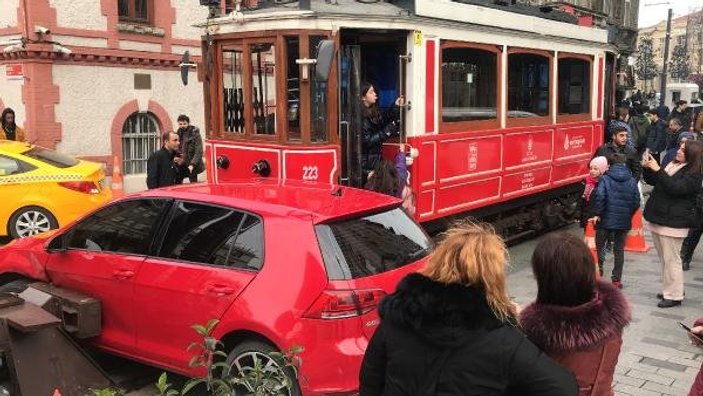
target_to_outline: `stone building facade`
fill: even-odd
[[[678,17],[672,19],[671,32],[671,38],[669,50],[669,59],[671,60],[674,48],[679,43],[686,45],[688,56],[689,54],[689,69],[691,73],[703,73],[703,11],[699,11]],[[663,58],[665,43],[667,23],[666,19],[667,15],[665,14],[661,16],[663,20],[656,25],[643,28],[638,30],[638,39],[644,37],[652,38],[653,58],[659,72],[661,72],[663,65]],[[638,86],[646,90],[653,88],[658,91],[660,86],[660,74],[652,80],[648,80],[646,86],[644,81],[638,81]],[[667,82],[680,82],[673,79],[669,78]]]
[[[188,114],[195,125],[203,125],[203,97],[202,86],[196,72],[191,71],[189,84],[185,87],[181,81],[179,64],[182,53],[187,50],[200,63],[202,29],[192,26],[205,20],[208,10],[192,0],[3,0],[0,18],[0,108],[11,107],[17,113],[17,123],[25,128],[29,141],[72,155],[105,163],[110,173],[114,156],[118,157],[125,175],[125,190],[143,189],[146,156],[157,147],[160,132],[177,128],[175,118],[182,113]]]

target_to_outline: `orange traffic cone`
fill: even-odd
[[[113,161],[113,169],[112,176],[111,187],[113,198],[118,198],[124,195],[123,186],[123,179],[120,168],[120,162],[118,156],[114,156]]]
[[[598,257],[596,249],[595,236],[595,232],[594,225],[592,220],[588,220],[586,224],[585,230],[584,241],[588,247],[594,259],[595,267],[596,279],[600,281],[600,273],[598,265]]]
[[[637,209],[632,219],[632,229],[628,233],[624,250],[632,252],[646,252],[651,248],[647,244],[644,237],[644,231],[642,213],[641,209]]]

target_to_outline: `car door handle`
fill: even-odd
[[[114,272],[113,273],[113,277],[119,280],[125,280],[133,277],[134,276],[134,272],[130,270],[118,270]]]
[[[235,291],[234,289],[229,287],[223,286],[210,286],[206,289],[209,293],[214,294],[220,296],[230,295],[234,293]]]

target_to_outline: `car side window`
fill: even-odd
[[[253,215],[247,215],[243,222],[237,235],[233,235],[228,241],[230,248],[229,258],[227,265],[234,268],[245,269],[260,270],[263,265],[263,242],[264,238],[263,229],[263,224],[259,218]]]
[[[165,236],[159,256],[165,258],[243,269],[260,269],[263,262],[263,235],[261,223],[258,217],[243,212],[215,206],[188,202],[178,202]]]
[[[0,155],[0,176],[6,176],[20,174],[34,169],[34,167],[30,165],[14,159],[4,156]]]
[[[147,255],[154,231],[160,216],[169,200],[159,199],[137,199],[122,202],[109,206],[97,212],[75,225],[67,234],[66,244],[69,249],[79,249],[92,251],[107,252],[141,255]]]

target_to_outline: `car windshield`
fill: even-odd
[[[354,279],[374,275],[395,269],[414,262],[428,255],[434,244],[417,223],[413,220],[399,207],[385,212],[340,221],[321,224],[316,226],[317,237],[321,248],[329,280]]]
[[[76,165],[80,162],[72,157],[41,147],[36,146],[21,154],[27,157],[31,158],[59,168],[68,168]]]

